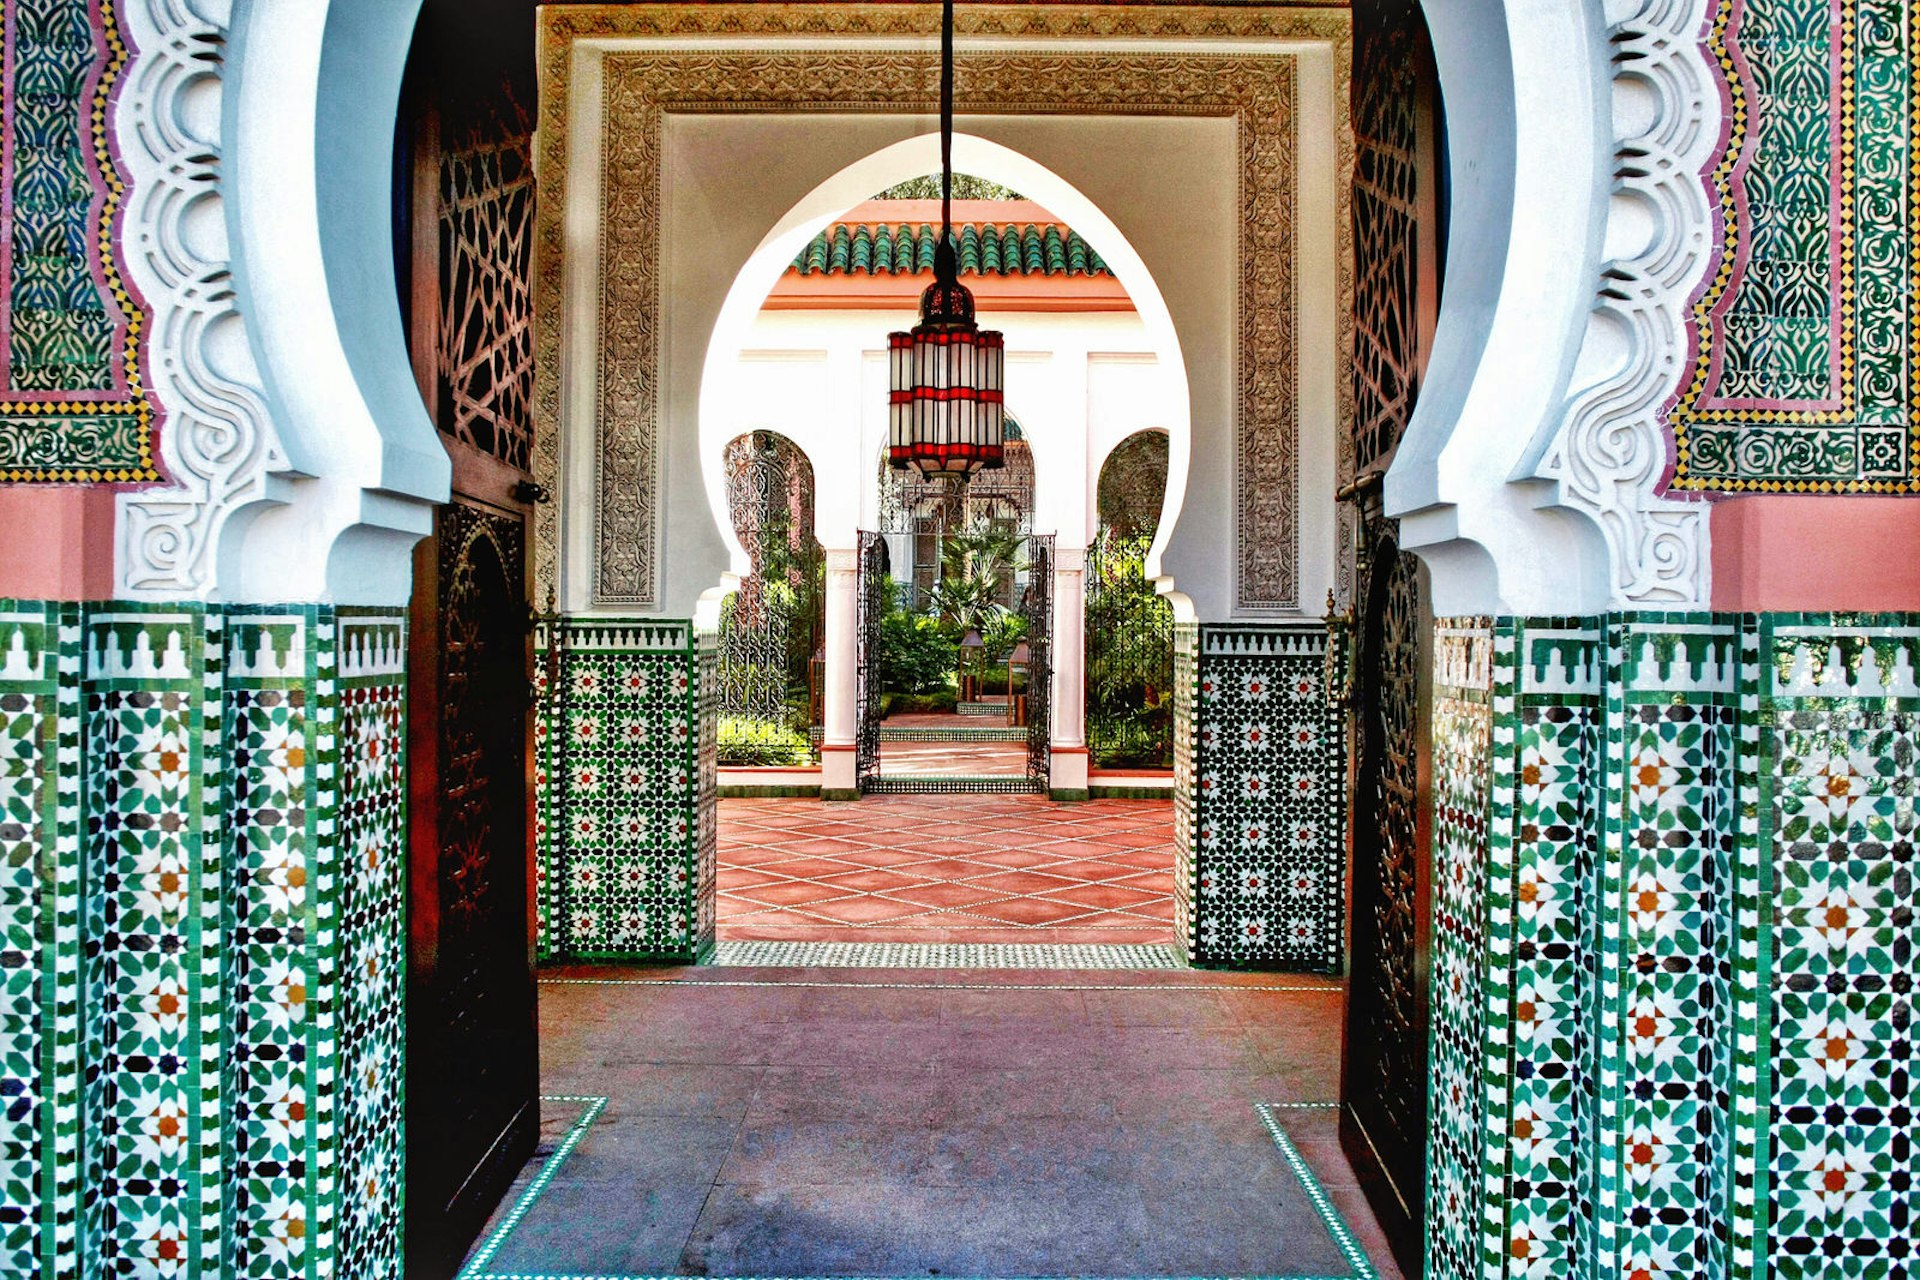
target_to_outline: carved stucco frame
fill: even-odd
[[[939,10],[929,6],[879,5],[559,6],[543,10],[540,47],[542,111],[537,160],[542,192],[535,236],[535,479],[557,493],[562,483],[563,353],[568,334],[566,268],[570,96],[575,41],[673,37],[739,40],[740,47],[608,53],[603,81],[612,124],[600,150],[605,185],[599,221],[598,365],[592,602],[645,607],[659,599],[659,157],[662,117],[667,111],[930,111]],[[1345,9],[1302,7],[1191,8],[965,5],[957,9],[957,98],[1002,112],[1230,116],[1238,125],[1241,182],[1236,413],[1236,608],[1246,613],[1300,608],[1294,135],[1299,118],[1297,60],[1270,42],[1309,42],[1332,51],[1336,100],[1347,98],[1351,56],[1350,15]],[[1344,371],[1352,353],[1352,228],[1343,211],[1336,221],[1336,361]],[[534,531],[535,589],[548,599],[559,580],[562,535],[558,502],[538,509]],[[1352,475],[1352,392],[1344,377],[1336,379],[1337,469],[1342,482]],[[1352,138],[1341,110],[1335,132],[1336,191],[1351,186]],[[924,51],[861,45],[862,39],[926,39]],[[1139,53],[1067,42],[1139,39]],[[638,308],[616,306],[617,298],[642,298]]]

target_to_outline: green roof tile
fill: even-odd
[[[1074,231],[1057,225],[966,223],[956,228],[957,253],[961,275],[1112,276],[1112,271],[1096,251]],[[836,223],[816,237],[794,258],[793,268],[799,275],[909,275],[932,271],[937,234],[931,226]]]

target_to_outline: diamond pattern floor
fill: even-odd
[[[720,801],[718,928],[722,939],[753,941],[1080,944],[1162,944],[1172,942],[1173,810],[1170,801],[1105,800],[1063,806],[1037,796],[972,795],[898,795],[830,805],[807,799],[731,799]]]

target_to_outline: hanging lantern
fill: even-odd
[[[1001,467],[1004,459],[1004,341],[1001,333],[977,329],[971,292],[959,283],[950,222],[953,71],[953,0],[945,0],[942,36],[942,232],[935,252],[934,281],[922,294],[919,324],[910,332],[890,333],[889,463],[898,469],[915,468],[928,478],[950,478],[963,482],[981,469]]]

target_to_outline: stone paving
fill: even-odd
[[[1173,805],[1162,800],[1105,800],[1060,805],[1034,795],[886,795],[833,805],[809,799],[729,799],[719,802],[718,928],[721,939],[822,942],[1166,944],[1172,942]]]
[[[1333,1131],[1338,1070],[1342,985],[1321,977],[1180,972],[572,968],[545,971],[540,1000],[543,1088],[550,1096],[542,1152],[522,1175],[469,1269],[469,1276],[1143,1277],[1178,1276],[1399,1277]],[[1275,1138],[1255,1104],[1278,1104],[1269,1114],[1287,1142]]]

